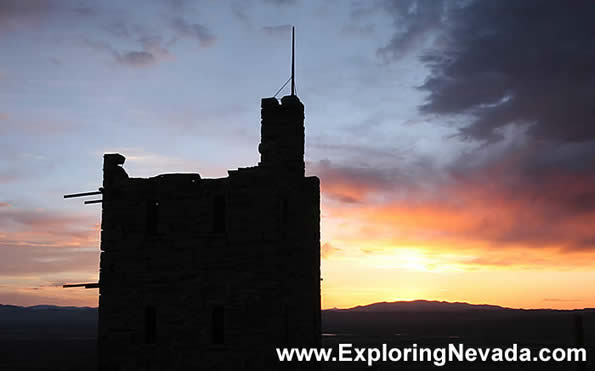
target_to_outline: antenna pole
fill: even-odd
[[[295,94],[295,27],[292,26],[292,52],[291,73],[291,95],[294,96]]]

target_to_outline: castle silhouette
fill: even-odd
[[[130,178],[122,167],[126,158],[119,154],[105,154],[103,168],[101,252],[99,281],[98,370],[220,370],[275,369],[281,366],[276,359],[275,347],[292,346],[320,346],[320,194],[318,177],[304,177],[304,106],[293,93],[280,99],[266,98],[261,101],[261,124],[260,161],[257,166],[228,171],[228,178],[202,179],[199,174],[164,174],[149,178]]]

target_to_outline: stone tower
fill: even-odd
[[[297,176],[304,176],[304,107],[297,96],[292,95],[281,98],[281,105],[276,98],[268,98],[262,99],[261,112],[261,142],[259,146],[259,151],[261,155],[260,167],[266,167]]]
[[[243,370],[288,368],[276,361],[275,346],[318,346],[320,341],[320,218],[319,178],[304,176],[304,107],[296,95],[282,97],[281,102],[274,98],[262,99],[261,143],[258,148],[262,158],[258,166],[228,171],[228,177],[216,179],[202,179],[199,174],[164,174],[149,178],[130,178],[123,168],[125,157],[119,154],[104,154],[98,341],[100,370]]]

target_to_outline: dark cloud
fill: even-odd
[[[212,34],[208,27],[197,23],[191,24],[187,22],[181,18],[175,18],[172,22],[172,26],[175,32],[180,36],[194,39],[198,41],[201,47],[207,47],[212,45],[216,41],[216,37]]]
[[[387,12],[393,16],[396,31],[387,45],[378,49],[377,54],[387,60],[395,60],[400,58],[406,54],[412,49],[417,47],[422,44],[431,36],[439,30],[445,21],[445,14],[447,10],[447,3],[440,0],[426,0],[412,1],[394,0],[394,1],[384,1],[384,7]]]
[[[432,0],[384,2],[384,8],[394,19],[394,35],[388,44],[378,49],[378,55],[392,62],[415,49],[421,61],[430,68],[430,75],[420,88],[427,93],[427,100],[419,110],[442,121],[458,118],[468,119],[468,123],[459,123],[459,137],[480,145],[465,152],[445,169],[446,178],[435,175],[422,178],[422,182],[439,186],[443,201],[427,207],[438,210],[455,205],[464,210],[478,203],[497,210],[491,214],[476,213],[482,221],[460,234],[496,244],[507,245],[522,244],[535,247],[556,245],[575,250],[595,248],[595,236],[588,225],[595,220],[595,114],[595,24],[595,1],[579,1],[569,4],[554,0],[449,2]],[[412,202],[424,196],[412,194]]]
[[[416,1],[421,16],[411,16],[405,33],[397,33],[393,41],[379,52],[398,53],[420,34],[433,30],[444,33],[444,43],[423,56],[421,60],[429,65],[432,72],[430,78],[420,87],[429,93],[428,100],[421,108],[422,112],[442,115],[468,114],[475,118],[471,124],[461,129],[461,135],[467,138],[491,142],[503,139],[502,129],[511,124],[526,126],[529,137],[559,142],[585,142],[595,140],[595,127],[592,123],[595,112],[595,88],[595,1],[576,1],[570,6],[564,2],[549,0],[506,1],[474,1],[465,6],[446,8],[439,1]],[[402,14],[407,2],[395,1],[396,14]]]

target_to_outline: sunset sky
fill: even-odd
[[[23,305],[49,304],[97,306],[97,290],[61,289],[65,283],[98,281],[100,204],[83,205],[81,199],[63,200],[63,194],[96,190],[102,183],[102,153],[118,152],[126,156],[125,170],[134,178],[174,172],[199,172],[203,178],[227,176],[227,170],[259,163],[260,98],[272,96],[290,75],[290,25],[296,26],[296,90],[306,110],[306,173],[321,177],[323,308],[348,307],[375,302],[422,299],[482,303],[525,308],[595,308],[595,21],[595,1],[480,1],[340,0],[136,1],[0,0],[0,303]]]

